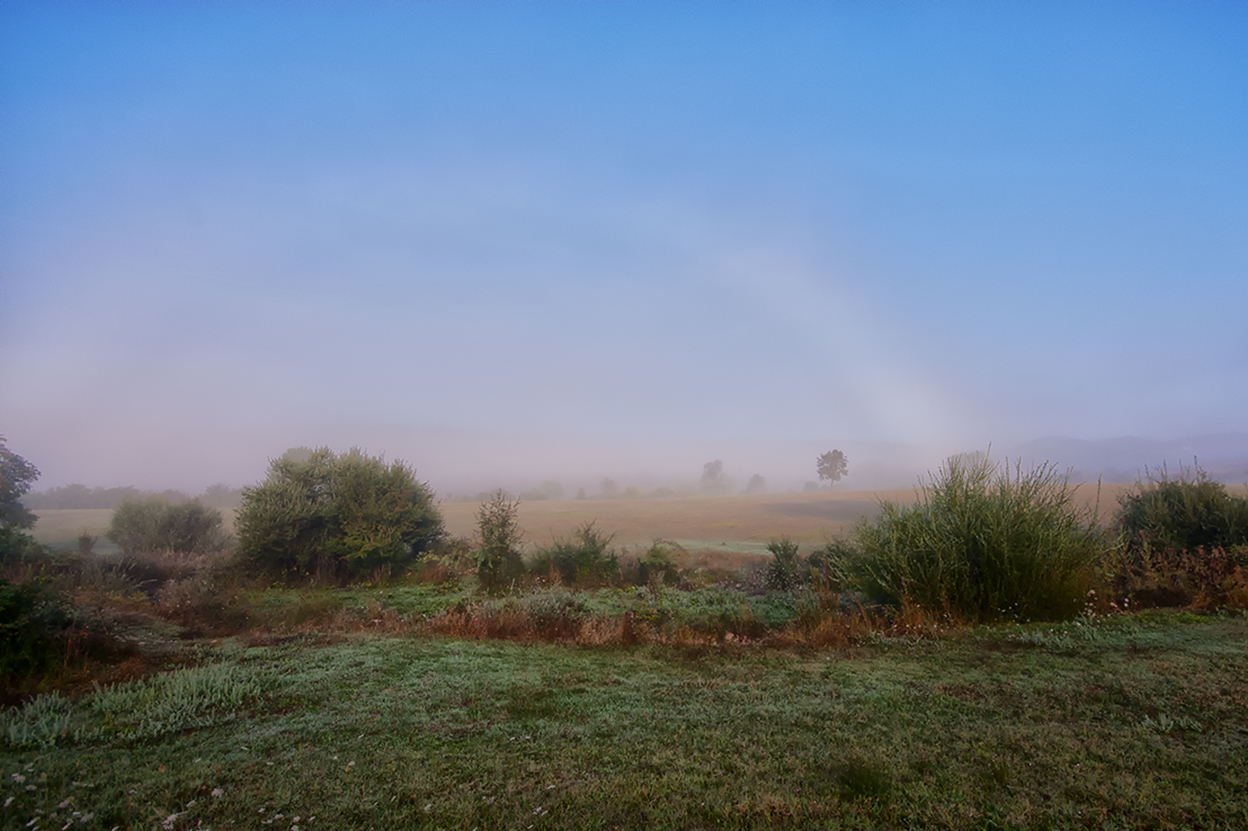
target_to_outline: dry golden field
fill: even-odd
[[[690,497],[603,500],[522,501],[518,512],[529,545],[545,545],[555,537],[567,537],[580,525],[593,520],[600,531],[614,535],[614,545],[621,547],[645,546],[657,538],[673,540],[692,551],[762,552],[770,539],[785,535],[807,547],[821,544],[827,538],[847,533],[861,517],[873,515],[881,499],[909,503],[917,497],[914,489],[771,494],[754,496]],[[104,536],[113,512],[105,509],[42,510],[33,532],[38,541],[61,547],[73,547],[77,536],[85,531],[100,538],[95,550],[105,552],[112,548]],[[458,536],[473,536],[477,503],[456,502],[440,504],[448,532]],[[1121,493],[1133,486],[1121,484],[1103,485],[1099,497],[1102,520],[1112,516]],[[1097,486],[1079,485],[1075,497],[1083,506],[1092,507],[1097,503]],[[225,510],[226,524],[232,523],[233,511]]]
[[[543,546],[555,536],[566,537],[580,524],[594,520],[598,529],[614,535],[617,546],[647,545],[656,538],[671,539],[692,550],[762,551],[770,539],[785,535],[805,546],[822,544],[825,539],[847,533],[861,517],[874,515],[882,499],[907,504],[916,500],[916,489],[795,493],[746,496],[520,502],[520,519],[529,543]],[[441,506],[449,533],[470,537],[475,530],[476,503],[448,503]],[[1104,485],[1098,495],[1102,519],[1112,516],[1120,494],[1131,485]],[[1079,486],[1075,493],[1079,504],[1093,509],[1098,501],[1096,484]]]

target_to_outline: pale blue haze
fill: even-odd
[[[1,2],[0,7],[0,435],[44,470],[43,487],[71,482],[187,487],[255,481],[270,457],[293,445],[357,446],[409,460],[441,492],[542,481],[683,484],[715,457],[742,481],[756,471],[780,488],[813,478],[813,456],[845,446],[854,471],[902,477],[953,450],[1000,448],[1042,436],[1170,438],[1248,430],[1248,3],[567,3]]]

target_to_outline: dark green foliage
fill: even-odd
[[[592,521],[577,528],[568,539],[557,538],[547,547],[539,551],[531,565],[532,571],[539,576],[549,576],[565,585],[602,586],[618,581],[620,572],[618,558],[609,548],[614,535],[606,535],[595,528]]]
[[[0,564],[8,566],[20,566],[30,564],[47,556],[47,549],[41,545],[31,536],[21,531],[14,525],[0,524]]]
[[[1148,479],[1120,499],[1118,522],[1128,550],[1176,551],[1220,548],[1248,544],[1248,499],[1230,496],[1222,484],[1213,480],[1198,466],[1181,471],[1178,478],[1171,478],[1165,469],[1149,472]]]
[[[798,544],[786,537],[771,539],[766,548],[773,556],[766,569],[765,581],[768,589],[775,591],[793,591],[803,582],[803,578]]]
[[[519,525],[518,515],[519,501],[510,499],[506,493],[500,489],[492,493],[479,507],[477,517],[479,544],[477,551],[477,571],[481,586],[492,592],[506,586],[523,574],[524,568],[522,556],[523,533]]]
[[[171,504],[159,497],[152,497],[142,500],[125,500],[115,509],[107,536],[118,544],[124,554],[131,555],[156,552],[207,553],[222,550],[228,546],[228,540],[222,528],[223,518],[219,510],[205,507],[197,502]]]
[[[0,577],[0,677],[11,679],[45,670],[56,662],[62,650],[57,635],[69,625],[70,618],[60,598],[41,581],[14,584]]]
[[[434,504],[432,490],[415,478],[414,470],[400,461],[388,463],[355,449],[340,455],[324,448],[304,453],[289,453],[271,462],[266,481],[245,489],[235,522],[242,559],[261,570],[286,576],[344,579],[408,564],[430,549],[444,535],[441,515]]]
[[[36,517],[21,501],[39,475],[39,471],[30,463],[20,456],[10,451],[5,445],[4,437],[0,435],[0,526],[13,525],[19,528],[31,528],[35,523]]]
[[[947,614],[964,621],[1059,619],[1074,615],[1083,607],[1104,542],[1094,517],[1084,516],[1072,503],[1073,488],[1048,464],[1024,473],[1020,466],[999,468],[985,459],[953,457],[922,490],[918,504],[906,508],[885,501],[877,518],[859,525],[855,534],[856,556],[842,559],[832,567],[839,582],[881,604],[918,606],[934,614]]]

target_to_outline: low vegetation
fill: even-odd
[[[914,506],[889,505],[848,535],[803,554],[800,543],[778,536],[745,568],[711,567],[669,539],[629,549],[591,521],[545,545],[525,545],[516,501],[498,492],[479,505],[474,538],[447,537],[431,493],[405,465],[323,449],[277,459],[264,483],[245,491],[236,546],[226,545],[209,508],[143,501],[114,514],[118,555],[47,550],[12,523],[0,525],[0,666],[10,707],[0,719],[4,827],[216,827],[247,816],[280,827],[759,827],[1232,827],[1248,819],[1245,710],[1248,571],[1235,500],[1198,472],[1140,483],[1109,523],[1076,508],[1070,487],[1052,468],[998,467],[981,458],[955,458],[923,486]],[[1184,536],[1192,528],[1220,528],[1217,538]]]

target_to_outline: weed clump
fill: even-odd
[[[598,530],[592,521],[578,527],[568,539],[556,538],[549,547],[538,551],[531,564],[531,571],[538,576],[548,575],[566,586],[578,585],[594,587],[608,585],[618,582],[620,575],[619,559],[610,547],[613,537]]]
[[[905,507],[885,501],[878,517],[857,527],[851,553],[841,556],[831,569],[841,584],[882,605],[919,607],[931,614],[971,622],[999,620],[1061,619],[1073,616],[1082,608],[1105,544],[1094,517],[1077,510],[1068,480],[1048,464],[1025,472],[1020,464],[999,466],[983,458],[951,457],[922,488],[917,504]]]

